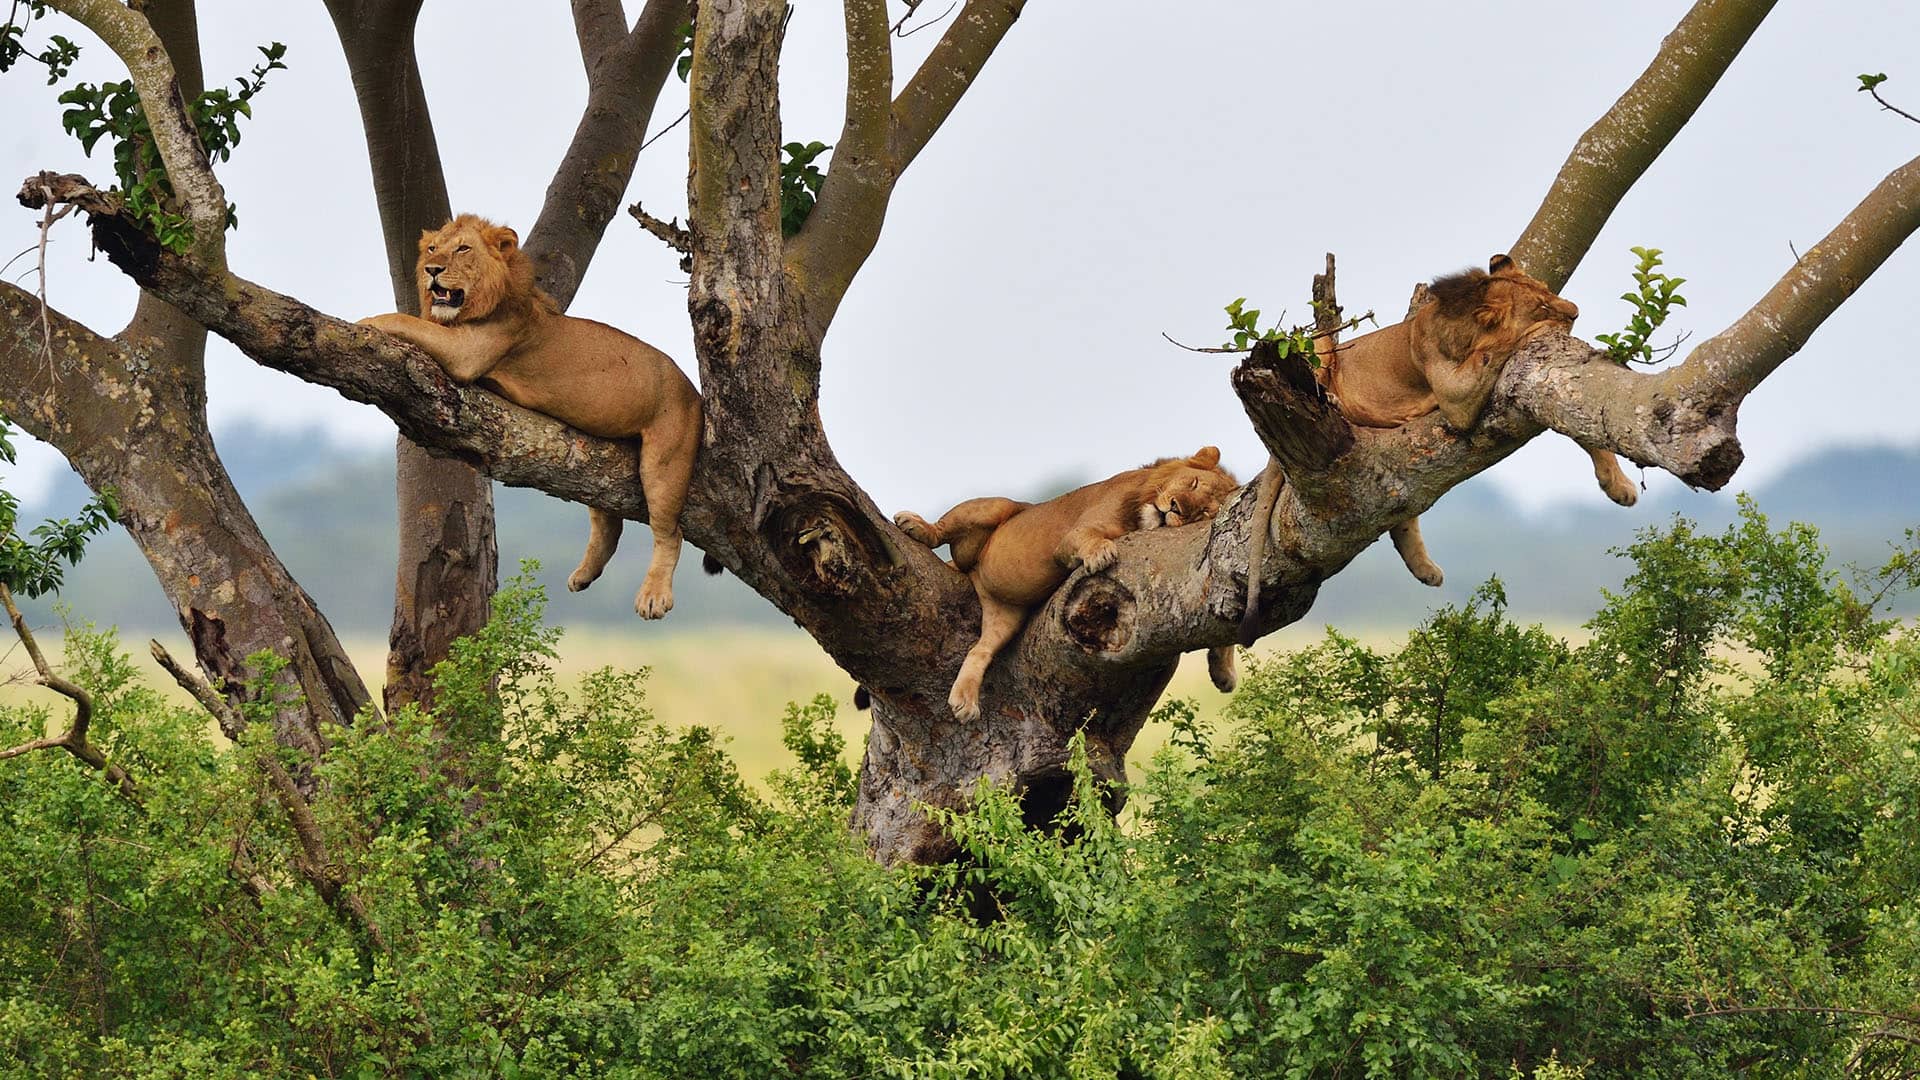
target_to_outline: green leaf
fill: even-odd
[[[1884,73],[1876,74],[1862,74],[1857,77],[1861,85],[1856,89],[1859,91],[1872,91],[1879,85],[1887,81],[1888,76]]]

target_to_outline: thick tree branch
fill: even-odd
[[[1866,281],[1893,252],[1920,227],[1920,157],[1889,174],[1830,234],[1802,255],[1763,299],[1726,330],[1697,346],[1682,365],[1671,373],[1675,393],[1718,393],[1740,399],[1804,344],[1813,331]]]
[[[110,340],[52,310],[55,363],[47,366],[41,355],[40,304],[29,292],[0,283],[0,408],[30,433],[60,450],[91,487],[119,491],[123,523],[155,569],[202,664],[239,688],[251,675],[245,657],[266,648],[293,661],[275,689],[288,704],[275,711],[274,730],[282,744],[317,757],[323,725],[351,723],[368,695],[325,619],[273,555],[220,464],[205,428],[203,383],[197,365],[183,368],[156,361],[169,355],[138,338]],[[74,177],[57,177],[59,191],[102,219],[116,221],[116,203]]]
[[[808,291],[810,314],[816,321],[821,337],[857,271],[877,244],[897,171],[890,155],[892,80],[891,30],[884,0],[844,0],[848,71],[843,130],[835,146],[829,174],[804,228],[788,241],[787,262]]]
[[[1699,0],[1663,42],[1652,63],[1612,107],[1579,139],[1534,217],[1508,252],[1518,265],[1556,290],[1562,289],[1617,206],[1697,110],[1774,5],[1774,0]]]
[[[211,169],[167,50],[141,12],[115,0],[49,0],[51,6],[87,26],[123,61],[141,99],[155,143],[182,213],[193,226],[192,250],[197,258],[211,266],[224,266],[227,204],[223,189]]]
[[[671,76],[680,47],[679,28],[693,17],[690,0],[649,0],[630,33],[622,32],[589,67],[588,100],[572,140],[547,189],[540,212],[524,244],[535,265],[539,284],[566,308],[576,292],[609,222],[620,208],[660,93]],[[598,7],[591,3],[575,3],[576,25],[583,7]],[[617,20],[619,4],[608,4]]]
[[[949,115],[1024,7],[1024,0],[970,0],[895,102],[885,103],[892,83],[891,56],[883,4],[867,0],[846,0],[849,71],[846,124],[819,202],[802,231],[789,242],[787,264],[808,291],[808,314],[821,337],[856,274],[875,248],[895,183]]]
[[[453,641],[484,626],[497,577],[497,544],[490,482],[460,462],[437,459],[404,437],[396,441],[397,550],[394,600],[384,696],[388,710],[429,699],[433,691],[430,669],[446,655]],[[451,217],[451,206],[413,42],[420,6],[417,0],[327,0],[353,84],[366,141],[396,310],[418,315],[415,271],[418,238],[423,230],[438,228]]]
[[[891,148],[895,173],[903,173],[948,117],[1024,9],[1025,0],[969,0],[894,103]]]

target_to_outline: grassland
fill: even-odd
[[[789,762],[780,743],[780,719],[788,702],[805,702],[824,692],[839,702],[836,724],[848,741],[850,761],[856,763],[868,729],[867,717],[851,708],[854,683],[800,630],[759,627],[681,632],[643,628],[620,632],[591,627],[568,631],[559,644],[558,677],[564,687],[586,673],[606,666],[649,669],[649,699],[657,720],[673,726],[705,725],[724,736],[745,777],[756,778]],[[0,654],[0,704],[40,701],[64,716],[60,697],[29,684],[26,657],[18,647]],[[1209,684],[1202,653],[1185,656],[1168,695],[1194,699],[1203,718],[1215,718],[1228,699]],[[377,681],[384,671],[386,643],[381,639],[360,636],[345,643],[360,672]],[[166,688],[184,705],[188,700],[149,657],[142,638],[122,642],[154,686]],[[1269,637],[1258,646],[1259,653],[1298,647],[1320,638],[1322,627],[1297,625]],[[1128,757],[1137,767],[1163,744],[1168,734],[1163,725],[1148,725]],[[175,632],[160,639],[176,656],[192,655],[185,638]],[[41,632],[42,646],[52,659],[59,655],[57,628]],[[1380,631],[1359,635],[1370,644],[1386,645],[1404,632]]]

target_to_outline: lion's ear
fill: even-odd
[[[1214,446],[1203,446],[1189,460],[1190,464],[1202,469],[1212,469],[1218,465],[1220,458],[1220,450]]]
[[[493,226],[486,235],[487,242],[503,255],[514,250],[518,243],[517,233],[511,228],[506,226]]]
[[[1492,255],[1489,262],[1489,273],[1496,274],[1515,270],[1515,265],[1509,255],[1501,253]]]
[[[1507,320],[1511,313],[1511,304],[1503,299],[1487,302],[1475,310],[1474,318],[1481,326],[1490,329],[1497,327]]]

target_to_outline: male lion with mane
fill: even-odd
[[[673,606],[672,579],[681,549],[679,517],[688,489],[702,428],[701,398],[691,382],[664,353],[611,326],[562,314],[557,303],[535,285],[533,268],[513,229],[464,213],[438,229],[422,232],[416,269],[422,318],[394,312],[359,321],[417,346],[434,358],[457,384],[479,383],[521,406],[600,438],[638,440],[638,469],[654,539],[653,557],[634,606],[642,618],[661,619]],[[624,519],[590,507],[590,539],[581,563],[567,580],[570,591],[583,590],[599,576],[618,545]]]
[[[1352,425],[1389,429],[1438,410],[1452,429],[1465,433],[1478,419],[1506,362],[1527,341],[1540,332],[1569,332],[1579,308],[1524,272],[1506,254],[1496,254],[1484,273],[1476,268],[1436,278],[1428,288],[1429,298],[1409,319],[1332,347],[1314,373]],[[1242,641],[1250,645],[1258,617],[1259,578],[1279,486],[1276,470],[1270,469],[1262,484],[1249,555],[1248,601],[1242,624]],[[1415,516],[1389,530],[1389,536],[1410,572],[1426,585],[1439,586],[1444,572],[1430,559]],[[1586,446],[1599,485],[1612,500],[1625,507],[1635,504],[1638,494],[1611,452]]]
[[[995,496],[964,501],[931,524],[912,512],[897,513],[894,521],[909,536],[930,548],[948,544],[954,567],[972,579],[982,609],[981,638],[968,653],[950,692],[949,705],[956,718],[967,721],[978,719],[981,682],[992,659],[1022,628],[1030,612],[1045,602],[1077,566],[1084,566],[1089,574],[1104,572],[1118,558],[1114,539],[1133,531],[1182,525],[1210,519],[1239,483],[1219,465],[1219,449],[1208,445],[1187,458],[1165,458],[1035,505]],[[1209,649],[1209,671],[1216,686],[1229,693],[1238,682],[1231,645]]]

